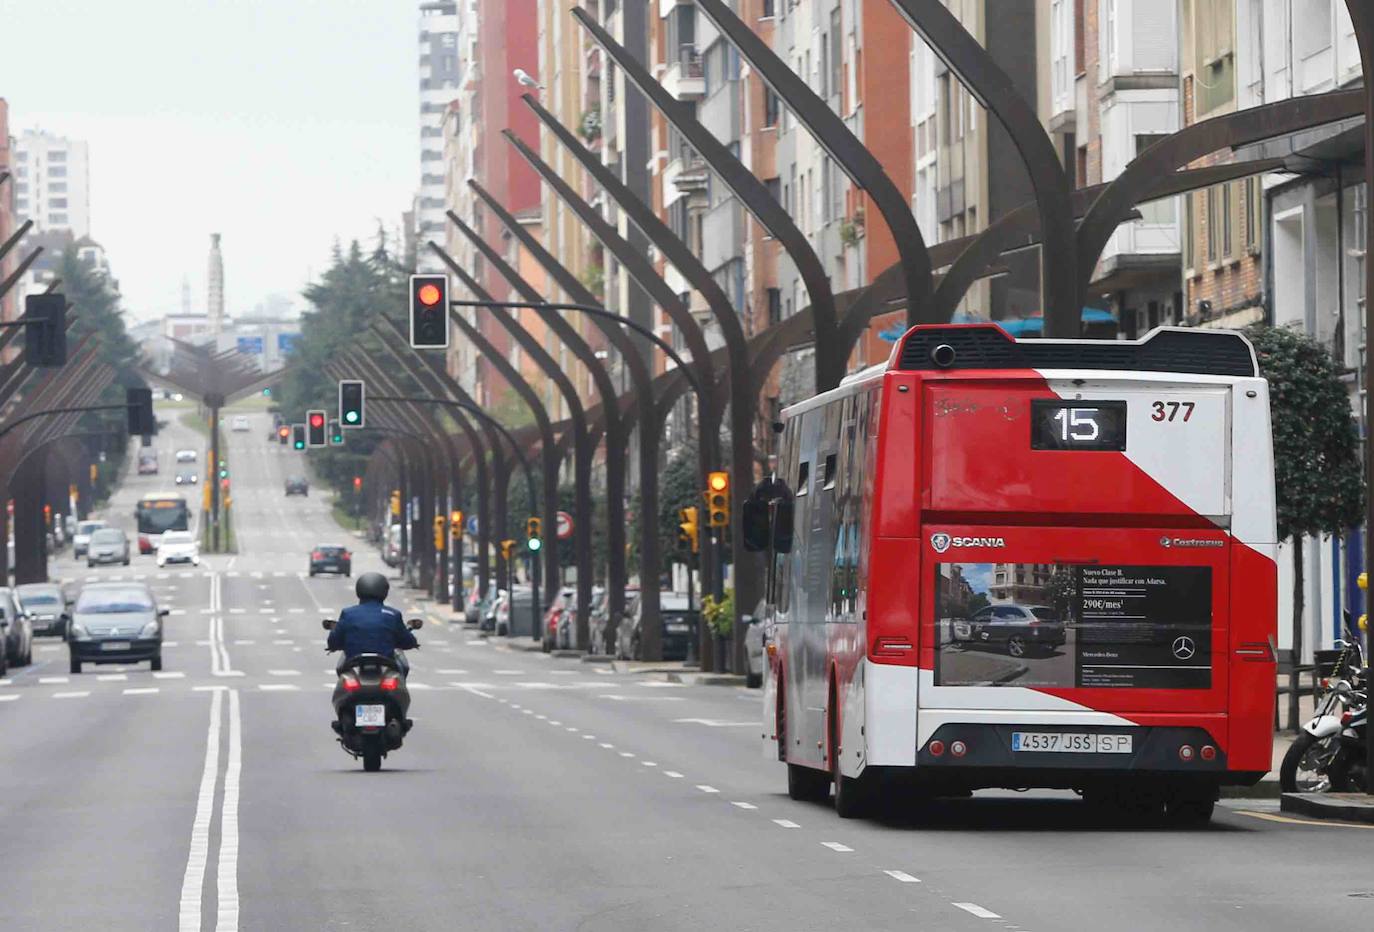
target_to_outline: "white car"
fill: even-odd
[[[156,565],[161,568],[173,563],[188,563],[192,565],[199,565],[199,547],[195,537],[190,531],[166,531],[159,537],[156,550]]]
[[[237,415],[232,418],[231,425],[232,430],[238,432],[247,432],[250,428],[248,416],[242,415]]]
[[[181,463],[191,462],[192,463],[196,462],[198,457],[195,449],[181,449],[176,452],[175,456],[176,462]]]

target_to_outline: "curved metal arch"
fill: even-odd
[[[653,382],[645,360],[621,326],[600,317],[589,315],[597,327],[618,350],[629,369],[635,395],[624,400],[635,409],[639,432],[637,450],[641,476],[640,509],[644,515],[658,515],[657,462],[660,434],[657,424]],[[468,184],[554,281],[577,303],[598,307],[603,306],[585,285],[545,249],[543,245],[476,181],[469,179]],[[641,629],[641,660],[661,660],[661,633],[659,625],[659,595],[657,586],[641,587],[642,624]],[[658,580],[660,567],[656,521],[642,520],[640,524],[640,555],[644,578]],[[622,567],[622,579],[607,581],[611,584],[607,591],[608,617],[606,632],[607,643],[611,643],[625,608],[625,584],[629,577]],[[560,314],[559,310],[534,306],[534,310],[546,319]]]
[[[1071,186],[1055,148],[1034,110],[988,52],[964,28],[957,18],[938,0],[889,0],[902,16],[970,92],[1002,124],[1017,149],[1029,175],[1041,227],[1048,242],[1069,244],[1074,233],[1070,196]],[[1079,335],[1081,304],[1076,291],[1075,254],[1068,248],[1041,250],[1041,267],[1045,336],[1072,337]]]
[[[608,593],[620,592],[622,600],[627,577],[625,562],[625,454],[627,438],[620,398],[607,368],[577,331],[562,318],[543,316],[545,323],[591,374],[605,409],[605,461],[607,525],[607,575]],[[450,210],[449,217],[520,296],[533,304],[545,303],[546,299],[498,253]],[[586,601],[585,612],[583,602],[584,588],[579,585],[578,600],[579,612],[575,622],[578,649],[587,650],[589,646],[591,584],[585,588]],[[526,335],[515,337],[523,343],[534,341]]]
[[[923,236],[905,197],[872,153],[854,134],[840,117],[721,0],[695,0],[698,7],[735,46],[816,140],[856,184],[868,193],[889,227],[903,267],[908,301],[908,324],[944,322],[934,319],[932,269]]]
[[[1358,89],[1297,97],[1242,110],[1194,123],[1146,148],[1098,195],[1085,215],[1076,235],[1078,269],[1077,295],[1080,307],[1088,292],[1091,275],[1112,233],[1157,178],[1217,150],[1240,146],[1364,114],[1364,90]]]
[[[627,80],[633,83],[683,136],[763,228],[780,244],[792,259],[807,289],[815,329],[818,334],[815,377],[816,392],[821,392],[837,386],[844,373],[847,358],[828,350],[837,331],[838,323],[830,279],[806,236],[760,180],[658,82],[641,63],[581,9],[572,9],[572,15],[591,37],[620,67]],[[547,126],[557,122],[551,116],[546,119],[543,108],[531,103]]]

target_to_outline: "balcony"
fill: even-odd
[[[676,59],[670,61],[662,82],[665,88],[675,99],[687,101],[700,100],[705,94],[706,89],[702,59],[700,53],[694,44],[681,45]]]

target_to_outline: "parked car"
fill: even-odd
[[[591,607],[589,626],[590,635],[589,639],[590,653],[598,655],[613,655],[615,645],[607,642],[607,626],[610,605],[608,590],[599,588],[594,591]],[[627,609],[632,606],[640,591],[637,586],[626,587],[624,598],[624,604]],[[625,625],[627,619],[623,617],[617,627],[617,631]]]
[[[747,688],[758,688],[762,686],[765,667],[767,661],[766,650],[773,634],[771,617],[768,615],[766,599],[761,599],[752,614],[741,615],[741,620],[745,627],[744,640],[747,661],[746,682]]]
[[[488,593],[481,601],[478,608],[478,622],[480,631],[495,633],[496,628],[495,623],[496,605],[499,599],[503,597],[505,590],[489,589]]]
[[[999,648],[1014,658],[1037,654],[1048,654],[1066,642],[1065,626],[1057,611],[1049,606],[1006,603],[984,607],[974,614],[970,623],[969,644]]]
[[[571,587],[564,587],[558,591],[544,615],[545,647],[551,649],[565,648],[560,628],[563,617],[570,612],[575,611],[576,597],[576,589]]]
[[[466,624],[471,625],[479,624],[481,617],[482,596],[477,585],[473,584],[466,594],[464,604],[464,619]]]
[[[236,432],[245,432],[250,429],[249,418],[245,415],[235,415],[231,421],[231,429]]]
[[[290,496],[295,495],[308,496],[308,482],[304,477],[298,476],[292,476],[285,479],[285,496]]]
[[[172,564],[199,565],[199,546],[195,535],[189,531],[165,531],[158,539],[156,550],[156,563],[159,568]]]
[[[108,582],[84,585],[74,608],[67,641],[70,654],[70,673],[81,674],[83,663],[105,664],[149,661],[154,672],[162,669],[162,620],[169,612],[159,608],[149,588],[142,583]]]
[[[700,618],[699,609],[695,607],[689,610],[686,596],[671,592],[660,592],[660,613],[662,656],[663,660],[683,660],[687,658],[689,644],[696,634]],[[641,655],[642,597],[637,593],[632,604],[626,604],[627,620],[619,628],[617,635],[617,656],[623,659],[639,659]]]
[[[87,567],[99,565],[119,563],[130,565],[130,542],[123,529],[111,527],[102,527],[92,533],[87,549]]]
[[[382,554],[384,562],[391,567],[397,567],[401,561],[401,525],[397,523],[389,526],[385,532],[385,541],[382,547]]]
[[[3,666],[24,666],[32,663],[33,629],[28,618],[21,610],[15,598],[13,590],[9,588],[0,588],[0,620],[4,624],[3,641]]]
[[[31,625],[33,634],[64,636],[69,617],[68,606],[61,587],[52,583],[32,583],[16,586],[15,593],[21,614],[27,617]]]
[[[177,463],[192,463],[197,462],[198,456],[197,451],[193,449],[187,448],[176,451],[175,458]]]
[[[345,546],[332,544],[319,544],[311,551],[309,566],[309,575],[313,577],[319,573],[331,572],[351,577],[351,553]]]
[[[176,485],[191,484],[198,484],[198,471],[182,469],[177,472],[174,480]]]
[[[76,532],[73,537],[74,556],[78,558],[86,555],[92,533],[106,526],[105,522],[100,520],[87,520],[78,522]]]

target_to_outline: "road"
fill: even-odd
[[[829,807],[787,800],[783,769],[759,752],[759,693],[730,687],[677,685],[574,660],[520,652],[442,622],[422,629],[412,677],[414,731],[380,774],[367,774],[338,748],[329,727],[332,674],[318,620],[350,602],[350,580],[305,577],[306,553],[315,542],[350,539],[332,522],[323,497],[283,498],[284,476],[303,471],[302,455],[266,442],[266,415],[252,414],[252,431],[228,435],[240,554],[206,559],[199,568],[158,572],[147,556],[130,566],[88,571],[66,557],[55,561],[53,574],[71,578],[143,578],[168,609],[165,669],[98,667],[72,677],[59,642],[42,641],[33,664],[0,681],[0,862],[5,930],[130,929],[732,929],[1169,930],[1287,930],[1320,921],[1335,928],[1367,928],[1374,892],[1369,829],[1292,820],[1259,801],[1229,801],[1209,828],[1187,831],[1098,825],[1070,794],[978,794],[973,799],[912,807],[868,821],[840,821]],[[163,477],[130,477],[107,511],[130,524],[134,498],[166,483],[171,448],[204,443],[175,422],[157,441],[164,451]],[[359,545],[354,572],[382,567],[376,553]],[[411,613],[427,611],[403,594],[393,601]]]

